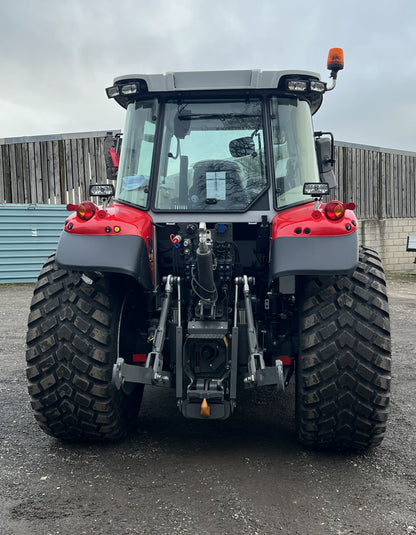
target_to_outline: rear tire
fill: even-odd
[[[43,267],[34,291],[28,324],[26,360],[29,393],[36,420],[45,432],[60,439],[81,440],[111,440],[123,437],[134,424],[142,400],[143,385],[132,385],[129,391],[117,390],[112,382],[112,369],[117,357],[120,343],[120,325],[132,323],[122,320],[126,291],[113,287],[110,278],[100,277],[91,286],[82,281],[80,273],[66,271],[57,267],[53,254]]]
[[[308,446],[348,450],[360,450],[380,444],[385,434],[390,392],[391,351],[390,346],[390,327],[385,277],[379,257],[375,251],[361,247],[358,268],[351,276],[317,278],[309,279],[306,283],[300,305],[300,329],[299,354],[296,364],[297,385],[296,400],[296,419],[298,436],[301,443]]]

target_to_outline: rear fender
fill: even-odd
[[[111,272],[124,274],[134,277],[145,289],[152,289],[154,281],[153,258],[153,229],[151,217],[145,212],[118,203],[114,203],[105,210],[100,210],[88,221],[81,220],[75,213],[69,216],[65,224],[65,228],[58,243],[56,254],[56,261],[60,267],[74,271],[86,271]]]
[[[58,243],[56,254],[56,261],[59,266],[67,270],[89,272],[93,271],[121,273],[134,277],[144,288],[149,289],[153,287],[146,242],[142,237],[129,235],[106,236],[70,234],[64,231]]]
[[[343,218],[338,221],[329,221],[323,214],[323,209],[319,214],[312,203],[285,211],[276,215],[272,224],[272,236],[269,283],[273,282],[276,278],[292,275],[319,275],[348,274],[355,270],[358,263],[358,225],[356,216],[352,210],[346,210]]]

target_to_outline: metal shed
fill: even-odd
[[[0,204],[0,283],[35,282],[41,269],[48,257],[56,248],[65,220],[68,215],[65,205],[35,204]]]

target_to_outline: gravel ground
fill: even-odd
[[[186,421],[177,411],[173,394],[154,388],[147,388],[136,432],[126,440],[108,445],[65,444],[45,435],[35,423],[27,396],[24,359],[26,324],[33,285],[0,285],[0,351],[2,364],[0,374],[0,535],[99,534],[230,534],[385,535],[416,534],[416,277],[388,279],[392,321],[393,363],[392,402],[387,436],[378,448],[360,455],[313,452],[299,446],[294,432],[294,389],[270,399],[253,394],[245,398],[232,418],[223,422]]]

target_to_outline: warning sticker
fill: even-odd
[[[213,198],[219,200],[226,200],[226,172],[223,171],[219,172],[206,172],[206,186],[207,198]]]

